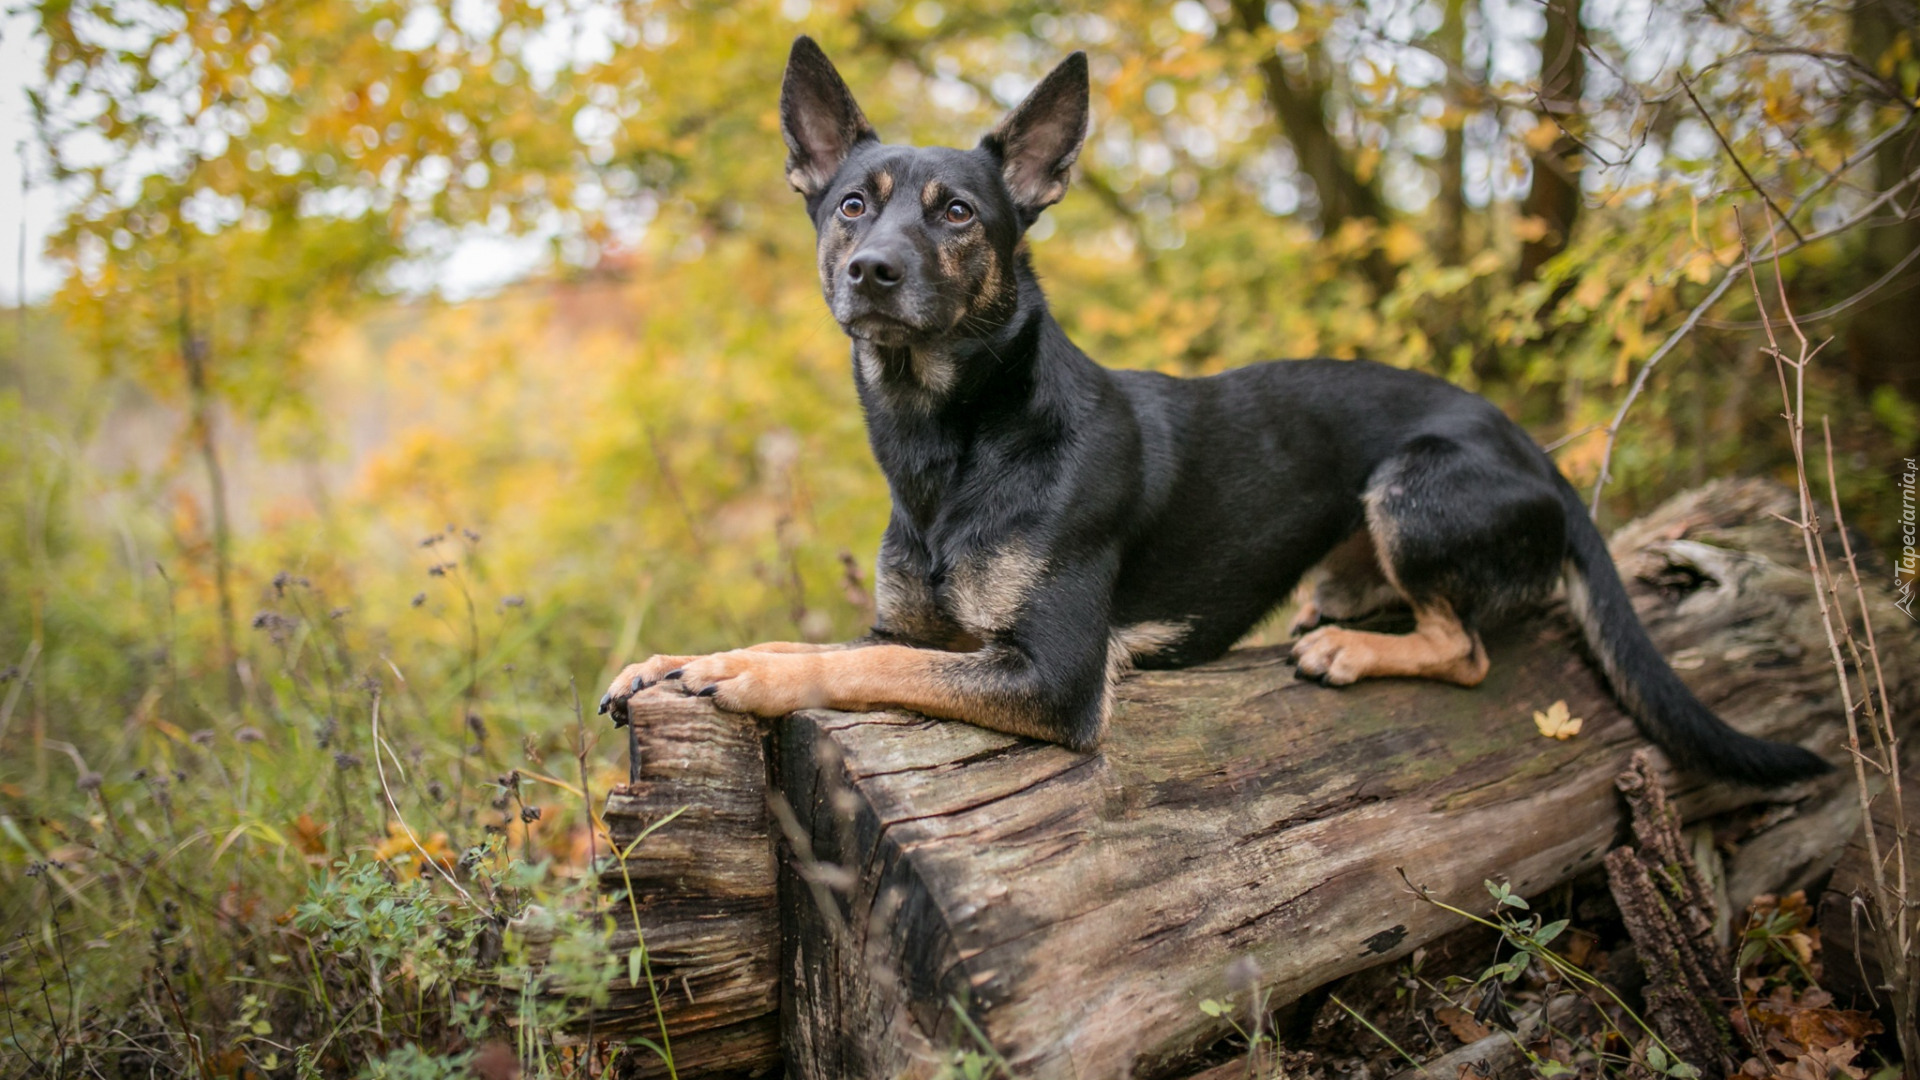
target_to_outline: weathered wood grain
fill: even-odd
[[[1640,741],[1583,660],[1562,617],[1550,614],[1492,637],[1492,675],[1476,690],[1389,679],[1337,691],[1297,680],[1277,649],[1243,651],[1209,666],[1128,680],[1104,751],[1092,756],[902,714],[798,713],[780,728],[774,767],[814,856],[847,882],[838,894],[806,887],[792,858],[783,865],[784,1049],[794,1077],[924,1076],[940,1054],[975,1041],[958,1009],[1025,1078],[1167,1076],[1227,1032],[1197,1002],[1228,992],[1227,966],[1248,957],[1278,1004],[1341,975],[1396,958],[1453,927],[1452,917],[1407,895],[1395,868],[1455,905],[1484,907],[1483,878],[1504,877],[1530,895],[1593,867],[1622,833],[1612,780]],[[1744,731],[1801,742],[1838,761],[1842,729],[1796,537],[1769,513],[1793,509],[1788,494],[1768,484],[1720,484],[1679,499],[1622,531],[1614,547],[1651,633],[1704,700]],[[1777,793],[1663,776],[1687,819],[1755,803],[1825,799],[1843,775]],[[1581,736],[1560,744],[1537,736],[1530,715],[1558,698],[1587,721]],[[1913,634],[1899,627],[1883,646],[1901,695],[1912,699]]]
[[[627,857],[607,859],[600,871],[600,888],[614,900],[616,927],[608,946],[623,960],[637,944],[633,914],[638,916],[680,1078],[763,1071],[778,1061],[779,931],[773,845],[766,804],[766,762],[762,734],[753,719],[720,713],[704,703],[643,696],[630,706],[639,757],[635,780],[609,794],[604,814],[613,842]],[[621,979],[594,1020],[598,1036],[660,1038],[652,994]],[[642,1056],[630,1076],[665,1076],[665,1068]]]

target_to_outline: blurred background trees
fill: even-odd
[[[868,456],[841,337],[819,301],[809,224],[783,179],[774,105],[793,35],[820,38],[885,139],[968,146],[1062,54],[1087,49],[1095,82],[1095,129],[1071,194],[1034,228],[1033,255],[1068,332],[1104,363],[1195,375],[1274,356],[1365,356],[1442,375],[1488,394],[1533,431],[1577,484],[1592,490],[1611,449],[1602,524],[1706,477],[1787,468],[1788,448],[1740,266],[1743,234],[1772,289],[1774,244],[1791,304],[1829,345],[1809,410],[1832,415],[1848,519],[1893,545],[1901,459],[1920,449],[1920,249],[1916,10],[1910,0],[1318,0],[1041,3],[544,0],[65,0],[27,6],[43,65],[31,74],[42,185],[61,194],[48,248],[66,274],[57,293],[0,326],[0,797],[13,831],[0,863],[7,928],[44,927],[46,889],[83,897],[124,871],[85,843],[111,814],[157,815],[222,847],[204,876],[269,916],[338,855],[383,853],[398,806],[465,845],[492,829],[577,869],[585,814],[513,819],[493,774],[572,750],[571,682],[589,699],[617,664],[653,651],[857,634],[887,494]],[[366,713],[377,690],[392,751],[413,777],[392,803],[375,782]],[[239,998],[210,994],[187,1004],[214,1031],[240,1016]],[[196,961],[213,973],[244,949],[202,939]],[[0,965],[9,980],[43,954],[10,946]],[[151,776],[206,778],[153,802]],[[65,861],[59,885],[26,886],[28,869]],[[617,777],[615,749],[592,754],[593,784]],[[1654,358],[1642,392],[1615,426],[1630,386]],[[149,901],[134,897],[116,926],[137,926]],[[132,973],[96,963],[101,987]]]

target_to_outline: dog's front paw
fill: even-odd
[[[628,701],[634,695],[657,685],[696,657],[669,655],[657,655],[644,662],[629,665],[616,676],[599,703],[599,714],[604,715],[611,713],[615,726],[624,726],[629,722]]]
[[[740,650],[696,658],[684,665],[677,678],[683,693],[712,698],[718,708],[775,719],[804,708],[819,707],[827,703],[818,675],[818,664],[811,654],[776,653],[754,650]]]
[[[1366,676],[1373,668],[1375,659],[1364,635],[1335,626],[1326,626],[1308,633],[1293,645],[1291,653],[1301,673],[1334,686],[1349,685]]]

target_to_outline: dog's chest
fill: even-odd
[[[876,580],[876,607],[883,628],[895,634],[942,647],[972,647],[1012,630],[1045,576],[1047,564],[1025,541],[1013,540],[992,548],[978,549],[938,562],[923,551],[899,550],[905,545],[884,545]]]

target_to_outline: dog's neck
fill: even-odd
[[[1079,402],[1090,397],[1082,383],[1105,373],[1074,346],[1052,316],[1034,275],[1022,258],[1017,273],[1019,300],[1013,316],[989,333],[915,347],[884,347],[856,339],[853,350],[854,372],[876,460],[887,477],[898,508],[922,526],[933,521],[953,487],[964,483],[975,463],[1004,456],[994,448],[1002,447],[1032,462],[1064,444]]]

